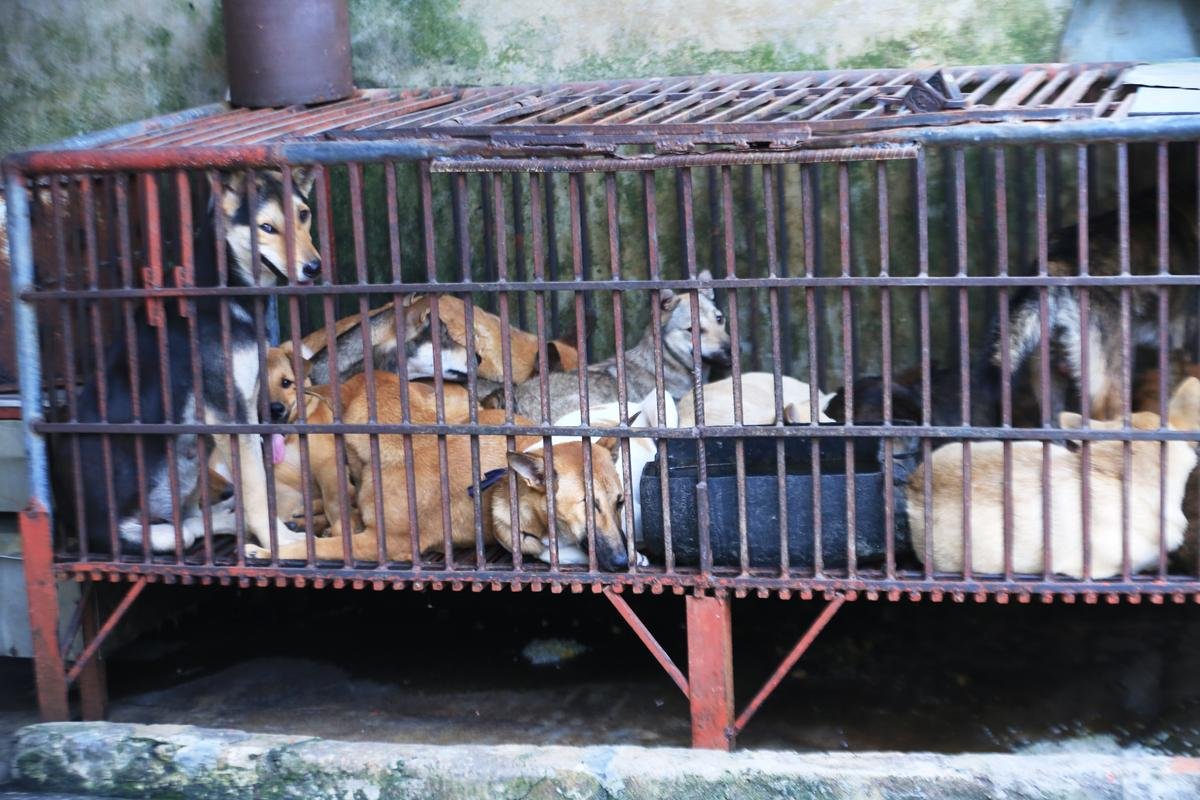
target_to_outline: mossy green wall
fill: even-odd
[[[1070,0],[946,0],[935,4],[914,0],[745,0],[735,2],[646,0],[614,0],[602,5],[580,0],[513,0],[500,4],[483,0],[350,0],[356,81],[363,86],[469,83],[483,84],[732,71],[760,71],[845,66],[896,66],[1053,60],[1070,5]],[[6,0],[0,39],[0,153],[223,98],[224,88],[220,0]]]

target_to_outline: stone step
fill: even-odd
[[[58,723],[29,726],[18,731],[12,766],[16,786],[31,791],[79,792],[127,798],[193,797],[214,800],[245,798],[322,800],[336,798],[392,799],[407,798],[451,798],[635,800],[709,800],[713,798],[824,798],[828,800],[917,797],[933,800],[981,800],[985,798],[1137,798],[1141,800],[1187,800],[1200,796],[1200,760],[1150,754],[1143,750],[1043,755],[880,753],[807,753],[744,751],[731,754],[671,748],[526,746],[443,746],[330,741],[310,737],[250,733],[183,726],[104,723]]]

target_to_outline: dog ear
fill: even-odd
[[[563,371],[572,372],[578,369],[578,353],[576,348],[568,343],[560,340],[554,340],[549,343],[548,349],[549,371]]]
[[[713,278],[710,270],[706,269],[700,272],[697,276],[699,280],[704,282],[711,281]],[[709,287],[705,287],[700,290],[702,294],[711,300],[715,300],[715,291],[710,285]]]
[[[530,488],[540,492],[545,492],[546,487],[544,461],[540,458],[536,458],[524,453],[508,452],[507,457],[508,465]]]
[[[1168,418],[1170,427],[1182,430],[1191,430],[1200,429],[1200,380],[1195,377],[1189,377],[1178,386],[1171,398],[1168,411]]]
[[[315,181],[316,173],[315,169],[307,167],[294,167],[292,170],[292,181],[294,189],[303,197],[307,197],[310,193],[313,187]]]
[[[245,182],[247,173],[244,171],[236,171],[234,172],[222,173],[221,180],[222,188],[224,192],[234,194],[240,196],[244,193],[245,187]]]
[[[670,312],[681,302],[682,296],[677,294],[669,289],[664,289],[660,291],[660,306],[663,311]]]
[[[619,437],[604,437],[594,442],[595,446],[602,448],[609,451],[614,463],[620,458],[620,449],[618,446]]]
[[[214,193],[213,198],[219,201],[219,205],[223,213],[228,220],[232,220],[245,197],[245,188],[246,172],[242,171],[221,174],[220,182],[221,186],[219,196]]]

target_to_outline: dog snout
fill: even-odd
[[[731,363],[731,345],[727,342],[722,348],[712,353],[705,356],[705,360],[721,366],[729,366]]]
[[[627,570],[629,566],[628,554],[625,549],[623,539],[619,536],[616,544],[610,543],[607,538],[602,538],[597,530],[596,545],[597,564],[602,570],[610,572],[623,571]]]
[[[301,271],[304,276],[309,279],[315,279],[320,276],[321,270],[321,261],[319,257],[302,264]]]
[[[287,407],[281,402],[275,401],[270,404],[269,409],[272,421],[279,421],[283,420],[287,412]]]

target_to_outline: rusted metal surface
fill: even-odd
[[[320,103],[341,100],[352,93],[349,17],[347,0],[276,0],[265,2],[233,3],[223,9],[226,63],[232,101],[237,105],[257,108]]]
[[[651,654],[686,697],[691,693],[687,679],[683,674],[653,635],[621,595],[611,591],[604,591],[605,597],[612,603],[614,607],[650,652]]]
[[[85,721],[94,720],[103,720],[107,714],[108,701],[106,668],[101,650],[97,649],[89,660],[84,663],[77,680],[80,697],[81,716]],[[100,615],[100,606],[97,591],[86,592],[81,602],[81,627],[85,649],[98,640],[101,628]],[[145,584],[134,584],[140,586]]]
[[[59,611],[56,576],[53,567],[53,543],[48,513],[36,505],[21,513],[19,522],[22,541],[22,554],[30,619],[30,626],[38,702],[42,717],[45,721],[65,721],[69,719],[68,688],[58,636]]]
[[[791,671],[795,664],[809,648],[821,632],[845,602],[845,595],[838,594],[829,602],[764,684],[738,716],[733,726],[736,733],[740,733],[765,701]]]
[[[688,646],[689,697],[692,717],[693,747],[706,749],[731,750],[735,742],[732,648],[732,623],[730,602],[727,597],[693,595],[686,598]]]
[[[1008,348],[1000,348],[996,417],[974,420],[976,366],[992,358],[985,314],[995,302],[1000,342],[1008,340],[1019,298],[1036,297],[1039,360],[1026,371],[1048,387],[1062,374],[1051,346],[1051,297],[1078,296],[1081,330],[1119,298],[1113,330],[1125,353],[1138,341],[1152,349],[1163,413],[1175,348],[1200,350],[1174,333],[1172,297],[1200,290],[1197,269],[1172,269],[1172,145],[1200,142],[1200,118],[1125,119],[1124,65],[1037,65],[920,72],[873,70],[578,83],[549,87],[367,91],[318,109],[197,110],[19,155],[6,162],[15,303],[24,405],[27,425],[34,499],[49,503],[52,466],[61,519],[23,518],[36,545],[30,592],[52,593],[54,578],[133,583],[103,627],[90,605],[81,618],[87,648],[68,673],[55,640],[39,649],[39,690],[48,716],[65,716],[66,683],[79,679],[89,717],[103,712],[99,646],[147,583],[471,591],[603,592],[691,703],[697,746],[726,748],[845,601],[1200,602],[1200,569],[1171,560],[1164,481],[1154,568],[1134,570],[1131,552],[1133,446],[1158,441],[1158,468],[1168,467],[1165,443],[1200,439],[1196,431],[1133,427],[1133,365],[1125,363],[1119,428],[1061,429],[1047,390],[1027,421]],[[365,413],[353,418],[336,368],[330,376],[330,422],[313,422],[303,402],[293,422],[272,421],[264,395],[256,423],[182,421],[141,406],[173,393],[166,371],[149,387],[145,363],[182,357],[159,323],[150,348],[133,346],[139,315],[184,323],[198,408],[205,379],[222,385],[226,416],[234,418],[235,375],[208,375],[200,355],[208,345],[232,352],[234,315],[248,316],[257,332],[258,373],[264,374],[271,324],[286,325],[298,370],[301,338],[315,332],[337,347],[337,318],[361,323],[349,336],[371,351],[370,313],[392,302],[395,340],[405,339],[408,295],[428,295],[432,410],[418,407],[407,358],[396,357],[399,396],[379,390],[382,362],[363,359]],[[615,438],[622,494],[640,496],[630,463],[635,447],[649,446],[658,475],[670,474],[680,446],[696,454],[683,483],[661,479],[654,502],[673,510],[686,489],[692,527],[663,513],[660,552],[639,564],[640,541],[622,539],[627,564],[603,571],[597,550],[602,531],[592,449],[582,449],[579,521],[547,491],[545,555],[510,553],[491,539],[490,507],[481,499],[484,436],[501,437],[510,454],[541,439],[546,474],[556,475],[552,437]],[[323,282],[229,288],[231,249],[216,247],[217,280],[198,279],[199,227],[227,173],[315,167],[311,207]],[[240,492],[251,465],[235,446],[229,456],[235,530],[218,532],[216,502],[198,503],[203,531],[190,546],[183,536],[192,503],[177,458],[178,434],[196,434],[200,464],[222,436],[298,436],[303,553],[282,554],[278,528],[260,543],[269,557],[246,555],[256,536]],[[1001,442],[1003,570],[974,570],[981,537],[970,479],[986,469],[968,447],[961,466],[968,487],[949,501],[962,512],[961,570],[934,568],[934,479],[911,480],[909,500],[890,490],[913,464],[956,442]],[[826,600],[828,605],[739,717],[733,712],[730,599],[751,594]],[[1078,448],[1083,465],[1083,575],[1054,573],[1052,463],[1043,459],[1038,487],[1016,486],[1014,451],[1026,439],[1050,456]],[[1095,528],[1116,523],[1093,514],[1096,451],[1122,441],[1124,567],[1116,577],[1095,578]],[[731,333],[732,421],[700,389],[710,375],[699,324],[668,338],[673,296],[698,319],[701,292],[712,292]],[[115,498],[121,467],[135,476],[142,546],[122,555],[115,512],[103,530],[107,553],[89,545],[79,501],[90,482]],[[624,600],[623,593],[687,594],[689,660],[686,678]],[[1134,261],[1132,150],[1152,142],[1156,242],[1149,271]],[[845,424],[784,423],[787,379],[805,380],[810,410],[842,382]],[[123,342],[134,405],[128,422],[107,421],[107,347]],[[1033,505],[1043,522],[1042,569],[1024,573],[1012,561],[1020,504]],[[146,445],[167,436],[166,509],[151,520]],[[355,540],[355,492],[365,479],[379,489],[363,508],[381,520],[365,549]],[[541,402],[516,414],[518,359],[532,353]],[[447,504],[418,514],[422,493],[451,497],[462,478],[474,490],[465,522]],[[1056,238],[1071,220],[1081,260],[1069,275],[1052,266]],[[318,530],[322,504],[337,499],[342,533],[333,558]],[[561,384],[549,367],[556,339],[584,355]],[[1088,242],[1111,234],[1119,269],[1093,269]],[[288,255],[279,270],[294,279],[298,220],[286,216],[278,233]],[[582,407],[579,424],[564,424],[550,413],[553,386]],[[884,534],[877,553],[848,534],[878,511]],[[911,503],[924,510],[926,547],[915,552],[906,536]],[[877,415],[855,410],[871,390],[855,383],[877,371],[883,391]],[[695,423],[666,426],[667,408],[690,394]],[[521,530],[519,480],[510,472],[499,485]],[[1083,387],[1106,368],[1084,347],[1078,376]],[[277,516],[276,465],[265,458],[268,518]],[[41,595],[30,611],[43,633],[58,619]],[[173,529],[173,545],[150,552],[150,523]],[[98,415],[81,413],[78,387],[94,382]],[[767,373],[770,389],[746,390],[737,378],[752,370]],[[255,276],[270,266],[256,234],[248,247]],[[81,464],[83,436],[100,437],[102,458]],[[1115,205],[1115,230],[1097,230],[1089,215]],[[608,389],[586,367],[612,353]],[[333,439],[332,467],[310,453],[323,435]],[[465,351],[462,374],[443,373],[452,347]],[[117,442],[137,445],[132,464],[115,464]],[[725,518],[715,516],[723,480],[734,494]],[[616,401],[618,421],[596,420],[596,406]],[[470,410],[456,416],[450,398],[465,387]],[[638,405],[660,422],[641,428],[628,406]],[[855,443],[867,438],[880,446],[863,464]],[[877,468],[886,489],[861,499]],[[239,197],[254,206],[260,188],[250,179]],[[219,313],[220,326],[200,328],[204,308]],[[745,424],[761,406],[773,409],[766,424]],[[201,469],[197,489],[207,499],[213,477]],[[624,507],[622,531],[634,529],[634,509]],[[484,421],[483,399],[505,409]],[[29,189],[50,213],[30,212]],[[637,369],[654,381],[637,389]],[[215,242],[227,223],[215,215]]]

